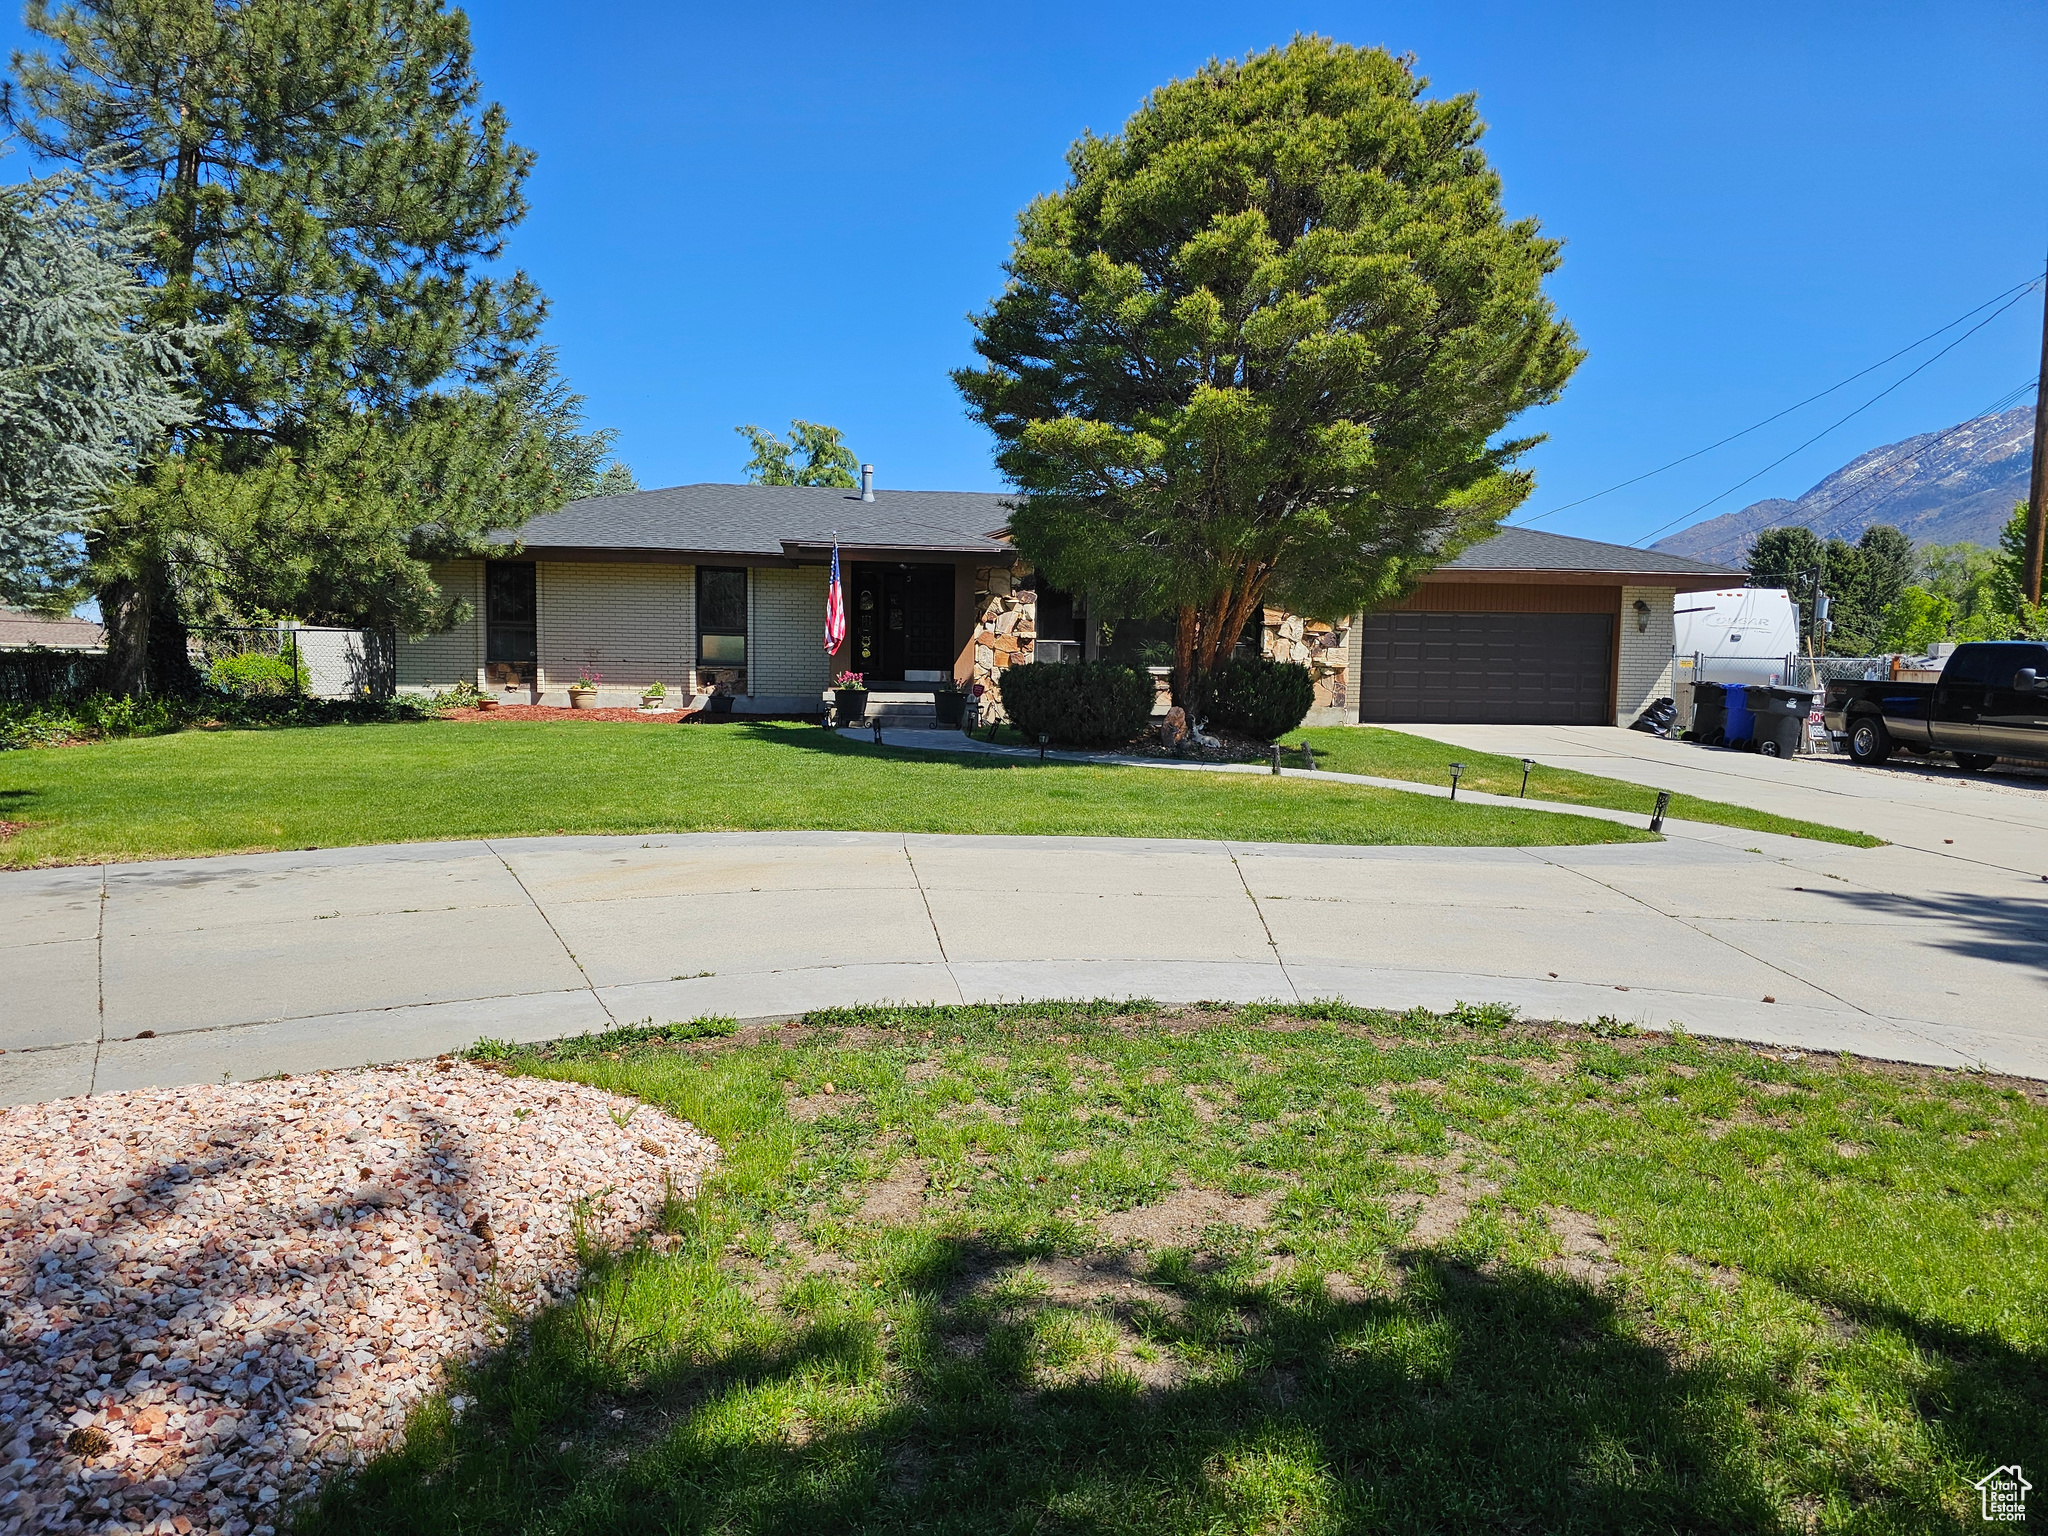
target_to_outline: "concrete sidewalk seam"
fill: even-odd
[[[498,861],[526,897],[583,979],[584,987],[609,1019],[616,1025],[617,1019],[596,988],[583,964],[557,928],[551,917],[526,886],[523,880],[505,857],[490,840],[485,840],[483,845]]]
[[[87,1092],[89,1097],[96,1090],[100,1057],[106,1037],[105,939],[106,917],[109,899],[108,866],[101,864],[101,888],[98,902],[96,950],[97,1027],[92,1067],[89,1075]]]
[[[1273,935],[1265,914],[1250,886],[1234,845],[1224,842],[1223,847],[1257,916],[1273,959],[1297,1004],[1302,1001],[1299,988],[1292,975]]]
[[[902,850],[925,911],[938,949],[941,962],[960,1002],[965,1003],[965,994],[954,971],[932,908],[928,891],[923,884],[906,834],[901,841]]]

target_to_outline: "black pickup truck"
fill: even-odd
[[[2048,644],[2029,642],[1983,642],[1960,645],[1948,658],[1938,683],[1839,680],[1828,684],[1822,712],[1828,730],[1847,736],[1849,756],[1860,764],[1882,763],[1896,748],[1915,753],[1948,752],[1965,771],[1983,772],[2001,758],[2048,762]]]

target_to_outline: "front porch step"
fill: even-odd
[[[876,723],[891,729],[941,729],[930,693],[893,693],[872,689],[867,696],[864,716],[849,724],[871,729]]]

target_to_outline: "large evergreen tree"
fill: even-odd
[[[75,174],[0,187],[0,600],[34,606],[65,606],[78,590],[88,518],[106,509],[114,492],[171,430],[190,420],[189,404],[176,387],[198,335],[186,328],[167,334],[133,323],[145,292],[135,270],[146,228],[124,222]]]
[[[1003,292],[975,322],[982,367],[954,374],[972,415],[995,433],[999,467],[1026,496],[1010,524],[1017,545],[1059,586],[1090,593],[1102,610],[1176,620],[1176,696],[1199,709],[1205,677],[1268,600],[1326,619],[1393,597],[1498,524],[1532,489],[1517,461],[1536,438],[1502,436],[1518,414],[1556,398],[1582,354],[1541,290],[1560,253],[1533,220],[1506,219],[1472,96],[1427,99],[1427,84],[1404,59],[1302,36],[1283,49],[1210,66],[1154,92],[1114,138],[1083,137],[1069,150],[1069,182],[1022,213]]]
[[[326,527],[338,536],[311,557],[336,567],[319,585],[334,605],[300,616],[425,627],[449,617],[444,604],[422,602],[423,560],[482,548],[485,535],[562,499],[547,442],[507,382],[538,331],[543,301],[525,274],[487,272],[520,216],[531,154],[510,142],[502,110],[480,105],[464,15],[433,0],[85,0],[57,9],[32,0],[26,23],[53,47],[17,57],[5,118],[40,156],[92,169],[107,195],[152,226],[145,316],[157,325],[198,321],[221,329],[196,362],[192,420],[172,457],[153,467],[91,537],[119,684],[138,685],[154,619],[166,672],[183,658],[176,616],[194,586],[234,591],[248,609],[285,611],[308,592],[288,571],[273,590],[268,562],[294,532]]]

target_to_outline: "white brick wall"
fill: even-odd
[[[641,690],[656,680],[665,682],[671,694],[688,691],[695,653],[693,567],[674,564],[542,562],[537,573],[539,681],[543,704],[567,705],[567,688],[587,671],[602,674],[598,704],[609,707],[637,704]]]
[[[832,659],[823,649],[825,602],[829,573],[826,567],[805,566],[792,569],[754,568],[749,585],[749,692],[755,695],[800,695],[815,700],[830,681]]]
[[[1673,590],[1665,587],[1623,587],[1621,593],[1620,641],[1616,717],[1616,725],[1630,725],[1651,701],[1672,695],[1672,659],[1675,640]],[[1638,629],[1637,600],[1648,604],[1648,630]]]
[[[461,560],[433,567],[432,575],[444,594],[467,601],[472,611],[470,618],[446,633],[414,639],[399,638],[396,676],[399,688],[442,692],[464,681],[481,686],[483,662],[483,561]]]

